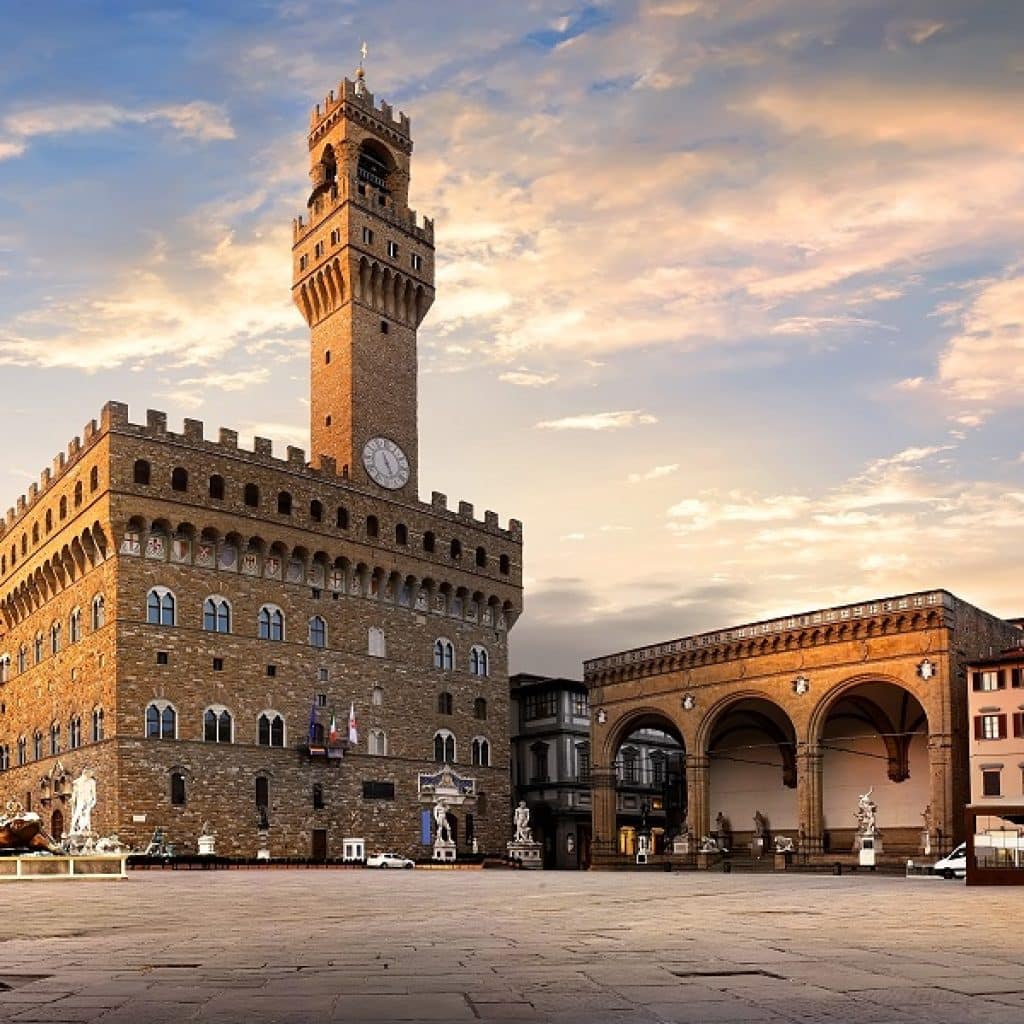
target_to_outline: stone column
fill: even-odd
[[[952,737],[948,734],[930,734],[928,740],[928,750],[930,785],[930,797],[933,833],[932,840],[934,854],[941,855],[952,849],[963,830],[963,822],[958,820],[953,791],[952,750]]]
[[[687,753],[686,759],[687,801],[687,816],[691,833],[696,837],[697,841],[710,834],[709,778],[709,757]]]
[[[616,776],[614,767],[602,768],[594,766],[591,771],[592,833],[591,862],[596,869],[608,865],[616,861],[618,851],[616,827]]]
[[[800,828],[802,839],[800,853],[811,856],[820,855],[823,851],[823,830],[822,753],[819,744],[805,741],[797,741],[797,794]]]

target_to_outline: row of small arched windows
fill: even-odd
[[[17,653],[17,672],[21,673],[26,672],[30,664],[39,665],[47,654],[54,655],[59,654],[64,642],[64,632],[62,622],[54,621],[50,626],[48,639],[41,631],[36,633],[31,648],[26,644],[22,644]],[[67,628],[67,643],[74,644],[81,640],[83,635],[82,612],[77,606],[69,613]],[[105,608],[105,600],[102,594],[96,594],[91,602],[91,629],[95,631],[103,627],[106,621]],[[6,683],[11,677],[11,658],[8,653],[0,654],[0,683]]]
[[[182,466],[171,471],[171,490],[186,493],[189,489],[189,473]],[[147,460],[137,460],[134,467],[134,483],[148,487],[151,477],[151,466]],[[209,478],[208,491],[212,500],[225,500],[226,486],[223,476],[214,475]],[[243,502],[247,507],[259,508],[261,499],[260,488],[255,484],[250,483],[243,486]],[[288,516],[293,514],[293,495],[287,491],[279,491],[276,502],[278,514]],[[372,540],[382,538],[381,523],[376,515],[368,515],[365,522],[365,535]],[[308,515],[312,522],[321,523],[325,522],[325,507],[321,501],[315,499],[310,501]],[[406,523],[396,523],[394,530],[394,543],[399,546],[408,546],[410,533]],[[336,528],[347,530],[350,526],[350,514],[344,506],[339,506],[335,513]],[[423,549],[429,554],[437,551],[437,536],[431,531],[426,531],[422,538]],[[451,539],[449,546],[449,554],[452,561],[461,562],[463,555],[461,540]],[[478,546],[473,554],[476,567],[486,569],[488,565],[488,553],[484,547]],[[509,556],[503,554],[498,557],[498,569],[501,574],[508,575],[511,569]]]
[[[52,532],[54,524],[53,508],[46,508],[41,521],[37,519],[32,525],[30,531],[23,532],[20,539],[20,553],[23,558],[28,554],[30,541],[33,547],[39,544],[41,540]],[[72,492],[73,507],[76,511],[84,504],[84,486],[82,481],[77,481]],[[58,521],[62,522],[67,519],[69,512],[68,496],[64,494],[58,502]],[[94,466],[90,471],[89,480],[90,495],[99,489],[99,468]],[[16,565],[18,556],[18,543],[11,544],[9,562],[11,569]],[[0,556],[0,574],[6,573],[8,566],[7,554]]]
[[[450,730],[444,729],[437,731],[434,736],[434,761],[443,764],[451,764],[458,763],[456,738]],[[485,737],[477,736],[470,743],[472,766],[489,767],[491,763],[489,742]]]
[[[31,738],[31,757],[28,737],[23,735],[18,737],[16,749],[17,765],[22,766],[32,760],[39,761],[45,756],[55,756],[61,754],[65,749],[62,745],[62,723],[55,720],[50,724],[48,739],[42,730],[36,729]],[[81,715],[73,715],[68,722],[68,733],[67,750],[75,750],[81,747],[85,741],[83,735],[83,723]],[[98,706],[93,709],[91,716],[91,743],[98,743],[104,739],[104,710]],[[0,771],[13,767],[10,758],[10,749],[4,745],[0,750]]]
[[[165,701],[153,701],[147,706],[145,716],[145,737],[153,739],[178,739],[178,714],[173,705]],[[204,710],[202,722],[202,738],[205,742],[224,743],[235,743],[234,717],[228,709],[218,706],[214,706]],[[279,712],[269,710],[260,713],[256,721],[256,744],[264,746],[285,747],[285,719]]]
[[[450,640],[442,637],[435,641],[433,651],[433,662],[434,668],[443,671],[454,671],[456,666],[454,646]],[[486,649],[479,645],[473,645],[469,653],[469,668],[470,674],[480,677],[487,677],[490,673],[489,655]]]

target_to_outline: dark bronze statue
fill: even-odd
[[[61,852],[59,845],[43,830],[41,818],[34,812],[27,812],[19,802],[11,800],[7,803],[4,813],[0,815],[0,851],[45,851],[55,853]]]

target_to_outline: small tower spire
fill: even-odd
[[[364,64],[368,51],[367,42],[364,40],[361,45],[360,52],[360,62],[356,74],[355,90],[357,95],[364,95],[366,91],[365,80],[365,71]]]

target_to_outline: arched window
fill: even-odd
[[[444,671],[452,671],[454,668],[454,648],[452,643],[444,638],[440,638],[435,641],[434,648],[434,668]]]
[[[172,471],[171,480],[171,485],[173,490],[179,492],[186,492],[188,489],[188,474],[187,470],[181,467],[177,467]]]
[[[475,556],[475,562],[477,567],[486,568],[487,564],[487,556],[485,548],[477,546]]]
[[[81,717],[76,715],[70,719],[69,726],[69,749],[74,750],[79,748],[82,744]]]
[[[474,700],[474,718],[478,720],[487,720],[487,702],[485,698],[479,697]]]
[[[173,626],[175,622],[176,602],[174,594],[169,589],[162,587],[157,587],[150,590],[147,597],[147,624],[166,626]]]
[[[244,504],[249,507],[256,508],[259,506],[260,498],[260,493],[257,485],[250,483],[244,487]]]
[[[341,529],[349,529],[349,514],[346,508],[342,506],[339,506],[336,513],[336,526]]]
[[[386,756],[388,752],[387,747],[387,736],[385,731],[380,729],[372,729],[369,734],[369,752],[371,755]]]
[[[232,743],[232,717],[226,708],[208,708],[204,713],[203,726],[203,737],[205,742],[226,743]]]
[[[43,659],[44,643],[43,635],[41,632],[36,634],[34,641],[34,663],[37,665],[41,663]]]
[[[327,645],[327,626],[325,621],[321,616],[315,615],[309,621],[309,642],[311,646],[318,648],[325,648]]]
[[[472,745],[472,764],[475,766],[486,767],[490,767],[490,754],[489,743],[487,739],[481,737],[473,738]]]
[[[368,631],[368,656],[382,658],[386,657],[386,643],[384,631],[378,627],[371,627]]]
[[[257,737],[259,745],[274,747],[285,747],[285,722],[283,717],[275,711],[269,710],[259,714],[257,725]]]
[[[209,498],[216,500],[223,500],[225,496],[225,482],[223,477],[219,475],[212,475],[209,480]]]
[[[17,742],[18,756],[18,763],[20,767],[26,764],[28,760],[27,753],[27,740],[25,736],[20,736]]]
[[[383,706],[384,702],[384,692],[383,688],[379,686],[375,686],[372,691],[371,702],[373,706]]]
[[[438,696],[437,706],[438,714],[445,715],[453,715],[453,698],[450,692],[445,691],[440,693]]]
[[[74,644],[81,640],[82,633],[81,622],[81,609],[76,607],[70,612],[68,623],[68,637],[69,643]]]
[[[290,493],[286,491],[282,491],[278,493],[277,506],[278,514],[291,516],[292,511],[292,497]]]
[[[40,730],[36,730],[33,736],[33,748],[34,760],[41,760],[43,756],[43,735]]]
[[[439,730],[434,737],[434,760],[438,763],[446,763],[450,764],[456,762],[456,747],[454,734],[447,730]]]
[[[377,539],[379,535],[379,522],[377,516],[371,515],[366,518],[366,537]]]
[[[92,743],[101,742],[104,738],[104,713],[102,707],[95,707],[92,713]]]
[[[153,701],[146,708],[146,737],[157,739],[176,739],[176,732],[177,716],[174,707],[166,701]]]
[[[260,610],[258,619],[259,633],[259,638],[274,641],[284,641],[284,615],[280,608],[273,605],[264,605]]]
[[[453,561],[461,560],[462,550],[461,542],[457,539],[452,539],[450,546],[450,556]]]
[[[260,814],[260,828],[270,827],[267,814],[269,807],[269,781],[267,777],[263,776],[257,776],[255,780],[255,802]]]
[[[45,513],[45,531],[48,535],[52,531],[53,525],[52,509],[47,509]]]
[[[315,499],[310,502],[310,511],[309,513],[311,521],[319,523],[323,521],[323,506],[320,501]]]
[[[10,767],[10,754],[8,745],[0,746],[0,771],[7,771]]]
[[[60,623],[54,621],[50,628],[50,645],[51,655],[57,655],[61,648],[61,637],[62,631]]]
[[[170,784],[170,801],[173,806],[184,806],[186,803],[186,781],[184,773],[181,770],[171,771],[169,778]]]
[[[205,599],[203,607],[203,627],[205,631],[227,634],[231,632],[231,607],[227,599],[215,594]]]
[[[436,542],[435,534],[431,531],[426,531],[423,536],[423,548],[425,552],[431,553],[435,552]]]
[[[27,670],[28,664],[28,649],[24,644],[19,648],[18,655],[18,673],[23,673]]]
[[[481,646],[478,645],[471,648],[470,655],[470,671],[474,676],[485,677],[489,676],[489,658],[487,650]]]
[[[99,471],[98,467],[93,467],[90,472],[90,493],[95,492],[99,486]]]
[[[0,684],[8,682],[10,677],[10,668],[11,660],[9,655],[5,653],[6,654],[0,655]]]
[[[50,752],[51,756],[56,755],[60,753],[60,739],[61,727],[59,723],[53,722],[50,728]]]
[[[91,608],[92,630],[94,631],[102,628],[105,624],[105,600],[103,595],[99,594],[93,597]]]
[[[33,546],[38,545],[40,537],[39,526],[38,521],[32,525],[32,542]]]
[[[151,470],[149,461],[139,459],[134,463],[133,476],[133,482],[138,485],[147,486],[150,484],[150,474]]]
[[[67,496],[61,496],[59,503],[59,519],[63,522],[66,518],[68,513]],[[23,549],[22,554],[25,553],[23,544]]]
[[[406,525],[402,523],[398,523],[395,528],[395,540],[397,545],[404,546],[408,545],[408,529]]]
[[[81,480],[75,484],[74,491],[74,505],[76,509],[80,508],[83,502],[83,486]]]

